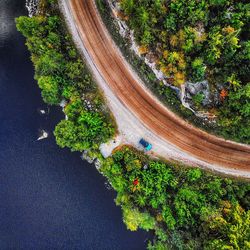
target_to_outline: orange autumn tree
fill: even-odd
[[[228,95],[228,91],[227,90],[223,88],[220,93],[220,100],[222,101],[226,100],[225,99]]]

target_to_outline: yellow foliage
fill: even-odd
[[[222,203],[220,203],[223,208],[225,208],[229,209],[233,206],[232,205],[228,200],[224,201],[226,200],[222,201],[220,202]]]
[[[140,55],[148,53],[148,49],[147,46],[140,46],[138,50],[139,54],[142,54]]]
[[[133,170],[133,165],[131,164],[127,164],[126,166],[126,170],[129,172]]]
[[[159,222],[163,221],[163,218],[161,214],[160,213],[156,215],[156,220]]]
[[[223,225],[227,225],[227,221],[220,215],[218,215],[214,217],[212,221],[214,222],[209,224],[210,229],[215,229]]]
[[[229,34],[235,32],[235,29],[233,27],[229,26],[223,28],[223,32],[224,32]]]
[[[118,18],[122,20],[127,21],[129,20],[129,16],[125,15],[123,12],[119,11],[118,11],[116,12],[115,13],[115,14]]]
[[[165,72],[164,70],[162,71],[163,73],[167,72],[171,73],[173,68],[173,65],[171,63],[169,64],[165,67]]]
[[[155,64],[158,65],[160,64],[160,62],[159,58],[156,57],[154,60]]]
[[[224,215],[230,214],[231,210],[227,208],[225,208],[222,210]]]
[[[167,72],[169,72],[168,68],[163,66],[159,69],[164,73],[162,74],[167,74]]]
[[[201,33],[196,32],[195,34],[195,38],[194,42],[197,44],[198,43],[204,42],[206,40],[207,36],[207,34],[205,33],[199,34]]]
[[[227,80],[233,87],[235,89],[239,87],[240,87],[240,83],[241,83],[237,78],[235,74],[234,73],[229,77],[228,76]]]
[[[129,195],[124,193],[118,193],[116,200],[115,199],[116,205],[120,205],[126,203],[128,203],[130,200]]]
[[[138,227],[144,228],[146,230],[152,229],[154,226],[155,221],[154,220],[148,213],[142,213],[137,209],[133,209],[129,207],[123,207],[123,220],[129,230],[134,231],[135,231],[139,228]]]
[[[167,38],[167,33],[164,29],[164,31],[161,31],[160,35],[160,39],[164,42],[166,42]]]
[[[185,80],[185,74],[181,72],[174,72],[174,81],[175,85],[179,86],[183,84],[184,84]]]
[[[238,47],[241,47],[239,46],[238,46],[239,40],[240,39],[234,36],[232,38],[231,36],[230,42],[233,46]]]
[[[173,71],[171,72],[175,74],[179,72],[178,71],[177,67],[173,66],[171,70]]]
[[[139,169],[143,166],[142,165],[139,159],[137,159],[133,161],[134,167],[138,169]]]
[[[178,61],[180,57],[178,52],[174,51],[173,53],[172,51],[172,55],[175,61]]]
[[[165,15],[168,11],[168,8],[164,5],[162,5],[162,11]]]
[[[184,60],[185,56],[186,55],[182,52],[179,52],[179,58],[183,60]]]
[[[131,221],[130,221],[126,223],[127,228],[132,231],[136,231],[138,229],[138,225],[134,223]]]
[[[176,35],[172,35],[170,38],[170,42],[171,46],[176,47],[178,44],[178,37]]]
[[[178,65],[179,69],[180,69],[184,70],[186,67],[186,63],[184,59],[182,58],[181,57],[178,63]]]
[[[166,49],[163,53],[163,58],[166,59],[167,59],[169,55],[169,51],[167,50]]]
[[[184,44],[185,40],[185,33],[183,29],[180,29],[178,33],[179,42],[182,46]]]
[[[128,229],[132,231],[136,231],[138,229],[139,223],[139,213],[137,209],[124,209],[123,212],[123,218],[126,225]]]

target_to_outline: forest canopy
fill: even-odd
[[[124,147],[115,151],[113,156],[104,161],[100,171],[106,176],[113,187],[117,192],[116,204],[122,206],[124,221],[128,229],[133,231],[141,228],[148,231],[150,229],[155,231],[156,239],[153,245],[150,243],[148,249],[152,250],[177,249],[202,249],[213,250],[230,249],[247,250],[250,246],[250,184],[231,180],[207,173],[197,168],[186,168],[174,163],[158,161],[150,159],[142,153],[129,147]]]
[[[250,3],[246,0],[144,0],[137,1],[131,0],[120,0],[119,2],[124,15],[124,18],[134,32],[135,37],[139,45],[144,48],[152,54],[157,65],[168,78],[170,83],[179,86],[187,82],[199,82],[207,80],[209,84],[211,102],[207,106],[208,109],[217,108],[218,124],[223,127],[223,135],[243,142],[250,143],[250,95],[249,91],[250,79],[250,34],[249,30],[250,24]],[[202,95],[194,96],[194,103],[202,103]]]

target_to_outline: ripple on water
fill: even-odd
[[[9,39],[13,33],[13,30],[14,24],[11,17],[11,11],[9,7],[8,9],[8,4],[6,0],[2,0],[0,4],[1,5],[0,8],[0,48],[3,48],[6,43]]]

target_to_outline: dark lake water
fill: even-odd
[[[105,179],[96,171],[95,167],[81,160],[78,153],[71,153],[67,150],[59,149],[56,145],[52,132],[55,125],[64,116],[59,108],[51,108],[49,115],[43,116],[39,114],[38,108],[47,108],[43,103],[37,86],[33,79],[33,68],[22,37],[15,29],[14,17],[27,14],[24,0],[0,0],[0,249],[87,249],[100,250],[122,249],[126,250],[137,249],[145,249],[146,245],[145,240],[148,235],[141,231],[132,233],[127,231],[123,223],[120,208],[115,206],[114,201],[115,193],[105,188]],[[36,141],[39,129],[45,129],[50,132],[50,137],[42,141]]]

